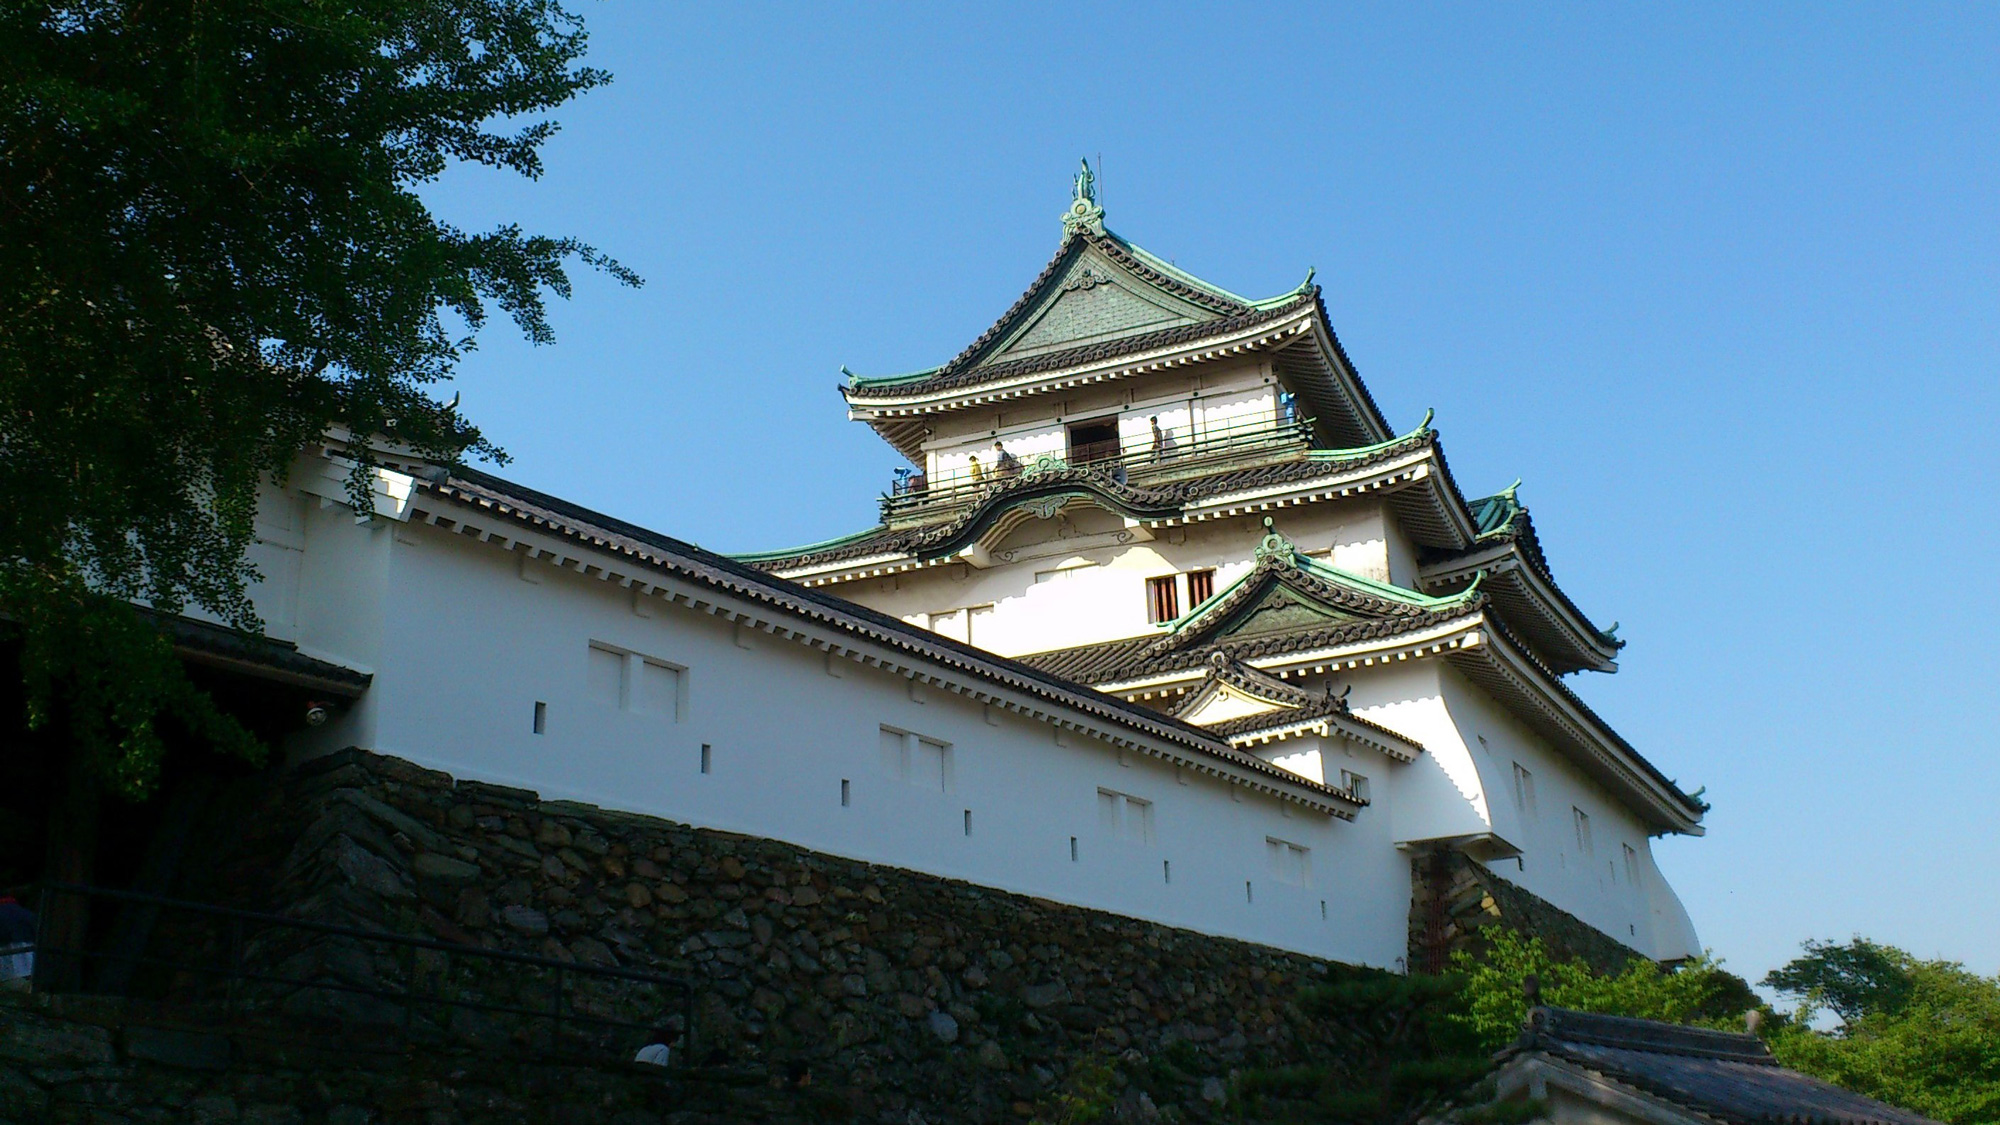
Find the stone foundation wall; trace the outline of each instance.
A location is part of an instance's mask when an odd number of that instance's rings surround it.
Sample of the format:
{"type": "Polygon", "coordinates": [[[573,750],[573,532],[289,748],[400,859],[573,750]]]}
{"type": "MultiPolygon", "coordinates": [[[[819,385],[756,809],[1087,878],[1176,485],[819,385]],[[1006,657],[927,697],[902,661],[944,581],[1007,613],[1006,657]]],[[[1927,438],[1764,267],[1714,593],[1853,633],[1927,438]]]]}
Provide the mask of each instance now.
{"type": "MultiPolygon", "coordinates": [[[[862,1120],[909,1123],[1022,1120],[1042,1113],[1107,1066],[1122,1120],[1223,1120],[1228,1079],[1238,1067],[1286,1065],[1322,1035],[1290,1003],[1302,985],[1362,971],[1263,947],[738,836],[462,781],[385,756],[349,751],[309,763],[230,808],[216,828],[237,846],[202,861],[208,880],[182,884],[178,893],[325,921],[429,936],[465,945],[672,974],[696,983],[698,1061],[783,1075],[809,1073],[815,1089],[862,1120]]],[[[254,950],[256,957],[354,982],[399,984],[421,967],[329,948],[254,950]]],[[[509,999],[510,979],[471,980],[458,983],[509,999]]],[[[609,996],[601,1010],[635,1019],[646,1016],[609,996]]],[[[434,1031],[477,1035],[482,1029],[441,1021],[434,1031]]]]}
{"type": "Polygon", "coordinates": [[[1477,953],[1484,947],[1481,936],[1489,927],[1498,926],[1542,939],[1560,958],[1581,958],[1600,972],[1616,973],[1633,959],[1643,959],[1643,955],[1563,910],[1508,881],[1459,852],[1442,852],[1413,857],[1409,965],[1420,971],[1441,971],[1453,951],[1468,950],[1477,953]]]}

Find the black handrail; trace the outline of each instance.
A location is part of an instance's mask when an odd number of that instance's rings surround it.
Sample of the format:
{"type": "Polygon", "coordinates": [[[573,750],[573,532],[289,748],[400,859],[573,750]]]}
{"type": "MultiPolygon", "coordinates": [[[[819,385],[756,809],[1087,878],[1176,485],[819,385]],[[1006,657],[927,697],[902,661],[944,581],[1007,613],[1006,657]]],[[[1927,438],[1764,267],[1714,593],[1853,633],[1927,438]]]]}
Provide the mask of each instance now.
{"type": "MultiPolygon", "coordinates": [[[[681,1002],[680,1057],[691,1058],[695,1039],[693,984],[683,979],[640,970],[575,963],[552,958],[392,932],[276,915],[119,889],[60,882],[39,883],[38,927],[46,922],[52,897],[67,895],[141,905],[227,922],[226,950],[222,964],[204,964],[180,958],[141,955],[136,962],[225,981],[227,1007],[239,1007],[238,983],[293,985],[305,989],[370,996],[402,1003],[406,1031],[417,1005],[424,1004],[550,1020],[552,1044],[561,1038],[564,1023],[643,1033],[660,1027],[666,1020],[636,1021],[563,1010],[569,976],[647,985],[678,994],[681,1002]],[[478,961],[549,970],[555,974],[554,1002],[547,1010],[485,1000],[472,1000],[417,990],[413,963],[404,988],[387,988],[253,971],[246,963],[245,927],[249,926],[310,933],[373,943],[403,950],[428,950],[478,961]]],[[[36,945],[38,989],[48,962],[72,957],[77,965],[113,955],[100,951],[53,948],[42,943],[39,933],[36,945]]]]}

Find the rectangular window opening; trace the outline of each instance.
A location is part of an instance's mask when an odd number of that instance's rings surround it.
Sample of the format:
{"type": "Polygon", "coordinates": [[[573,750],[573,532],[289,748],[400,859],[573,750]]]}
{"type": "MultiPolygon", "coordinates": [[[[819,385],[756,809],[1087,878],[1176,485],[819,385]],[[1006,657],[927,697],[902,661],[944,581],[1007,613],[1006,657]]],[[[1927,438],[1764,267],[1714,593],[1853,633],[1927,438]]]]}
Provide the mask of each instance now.
{"type": "Polygon", "coordinates": [[[1246,898],[1246,903],[1254,904],[1254,896],[1253,885],[1251,881],[1246,880],[1245,884],[1246,898]]]}
{"type": "Polygon", "coordinates": [[[533,707],[532,732],[537,735],[546,734],[547,704],[543,701],[536,701],[533,707]]]}
{"type": "Polygon", "coordinates": [[[1078,837],[1072,835],[1069,839],[1069,849],[1071,862],[1079,862],[1079,852],[1078,837]]]}
{"type": "Polygon", "coordinates": [[[1163,861],[1163,882],[1166,884],[1171,884],[1171,861],[1163,861]]]}
{"type": "Polygon", "coordinates": [[[1277,882],[1305,887],[1309,882],[1309,848],[1273,837],[1266,837],[1267,857],[1271,874],[1277,882]]]}
{"type": "Polygon", "coordinates": [[[851,807],[851,783],[850,779],[842,779],[840,782],[840,803],[842,807],[851,807]]]}
{"type": "Polygon", "coordinates": [[[706,775],[712,773],[712,745],[704,743],[700,745],[699,766],[699,773],[706,775]]]}
{"type": "Polygon", "coordinates": [[[1216,571],[1212,568],[1191,571],[1187,573],[1187,600],[1190,608],[1198,606],[1213,596],[1216,571]]]}
{"type": "Polygon", "coordinates": [[[1594,846],[1589,815],[1579,808],[1573,807],[1573,822],[1577,847],[1581,856],[1586,859],[1594,858],[1594,846]]]}
{"type": "Polygon", "coordinates": [[[1343,769],[1341,773],[1342,787],[1356,798],[1364,801],[1369,800],[1368,777],[1343,769]]]}
{"type": "Polygon", "coordinates": [[[1073,465],[1084,465],[1114,460],[1121,455],[1118,419],[1114,416],[1072,423],[1067,426],[1068,462],[1073,465]]]}
{"type": "Polygon", "coordinates": [[[973,815],[971,810],[968,809],[963,811],[963,834],[968,837],[972,836],[973,828],[973,815]]]}
{"type": "Polygon", "coordinates": [[[1328,919],[1328,908],[1326,900],[1320,900],[1319,907],[1322,920],[1328,919]]]}
{"type": "Polygon", "coordinates": [[[1176,620],[1180,615],[1175,575],[1147,579],[1148,621],[1155,624],[1176,620]]]}

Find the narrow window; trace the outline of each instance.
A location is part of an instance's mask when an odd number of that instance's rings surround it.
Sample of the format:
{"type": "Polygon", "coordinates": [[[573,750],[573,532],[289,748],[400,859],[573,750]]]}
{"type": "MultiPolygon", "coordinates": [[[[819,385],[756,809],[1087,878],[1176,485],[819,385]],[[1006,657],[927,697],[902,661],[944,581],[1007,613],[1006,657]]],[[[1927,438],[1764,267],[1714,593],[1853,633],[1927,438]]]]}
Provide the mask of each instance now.
{"type": "Polygon", "coordinates": [[[535,701],[533,709],[532,730],[535,735],[542,735],[546,732],[547,702],[535,701]]]}
{"type": "Polygon", "coordinates": [[[1366,776],[1343,769],[1341,773],[1343,788],[1357,799],[1364,801],[1369,800],[1368,780],[1366,776]]]}
{"type": "Polygon", "coordinates": [[[1215,569],[1190,570],[1187,574],[1187,587],[1188,603],[1190,608],[1198,606],[1212,596],[1214,592],[1215,569]]]}
{"type": "Polygon", "coordinates": [[[1589,815],[1580,809],[1573,807],[1573,821],[1577,847],[1581,856],[1587,858],[1594,858],[1594,848],[1589,815]]]}
{"type": "Polygon", "coordinates": [[[850,779],[842,779],[840,783],[840,803],[842,807],[850,807],[851,803],[851,783],[850,779]]]}
{"type": "Polygon", "coordinates": [[[1328,916],[1327,900],[1320,900],[1319,905],[1322,920],[1326,920],[1328,916]]]}
{"type": "Polygon", "coordinates": [[[1069,839],[1069,844],[1070,858],[1072,862],[1079,862],[1079,853],[1078,838],[1072,835],[1069,839]]]}
{"type": "Polygon", "coordinates": [[[699,772],[704,775],[712,773],[712,745],[704,743],[700,745],[699,772]]]}
{"type": "Polygon", "coordinates": [[[1517,762],[1513,764],[1515,796],[1517,808],[1524,813],[1532,817],[1536,813],[1534,782],[1531,772],[1517,762]]]}
{"type": "Polygon", "coordinates": [[[1167,884],[1171,884],[1171,862],[1163,859],[1163,882],[1167,884]]]}
{"type": "Polygon", "coordinates": [[[1179,617],[1179,610],[1175,575],[1147,579],[1148,622],[1159,623],[1171,621],[1179,617]]]}
{"type": "Polygon", "coordinates": [[[1637,850],[1627,843],[1623,848],[1623,852],[1628,884],[1636,889],[1641,884],[1641,870],[1637,850]]]}
{"type": "Polygon", "coordinates": [[[969,838],[972,834],[972,811],[968,809],[963,811],[963,834],[969,838]]]}
{"type": "Polygon", "coordinates": [[[1253,886],[1251,881],[1246,880],[1245,884],[1246,898],[1246,903],[1254,904],[1254,897],[1253,886]]]}

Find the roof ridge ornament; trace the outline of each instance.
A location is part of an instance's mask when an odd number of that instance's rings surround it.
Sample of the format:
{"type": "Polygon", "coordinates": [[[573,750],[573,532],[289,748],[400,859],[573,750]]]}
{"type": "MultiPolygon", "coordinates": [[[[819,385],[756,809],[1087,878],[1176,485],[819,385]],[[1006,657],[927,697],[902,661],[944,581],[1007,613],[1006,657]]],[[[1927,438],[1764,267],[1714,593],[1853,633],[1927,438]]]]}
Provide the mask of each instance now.
{"type": "Polygon", "coordinates": [[[1274,565],[1287,565],[1295,567],[1300,565],[1294,544],[1275,529],[1273,517],[1267,516],[1263,520],[1266,533],[1255,550],[1254,555],[1259,564],[1270,562],[1274,565]]]}
{"type": "Polygon", "coordinates": [[[1100,235],[1104,234],[1103,220],[1104,210],[1097,202],[1096,176],[1085,158],[1080,161],[1080,169],[1073,177],[1072,202],[1062,217],[1065,234],[1070,235],[1082,231],[1100,235]]]}

